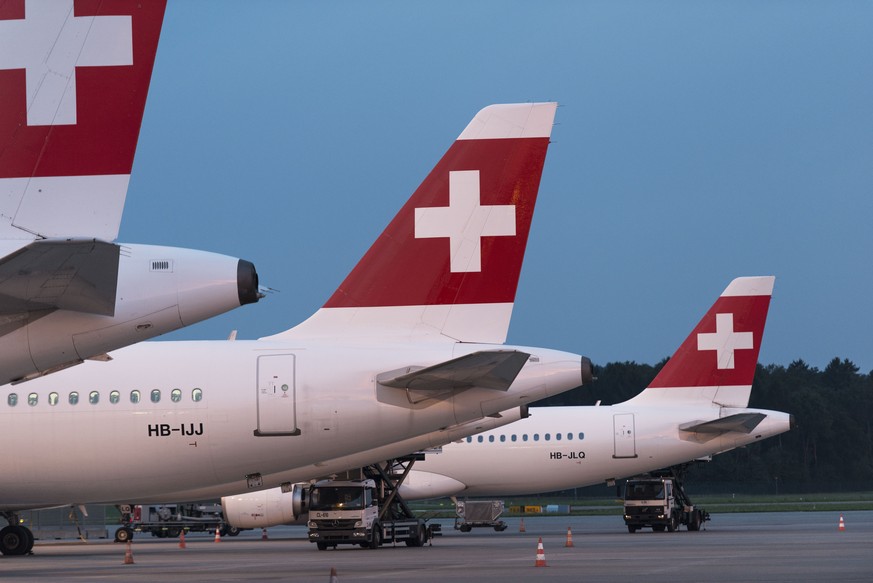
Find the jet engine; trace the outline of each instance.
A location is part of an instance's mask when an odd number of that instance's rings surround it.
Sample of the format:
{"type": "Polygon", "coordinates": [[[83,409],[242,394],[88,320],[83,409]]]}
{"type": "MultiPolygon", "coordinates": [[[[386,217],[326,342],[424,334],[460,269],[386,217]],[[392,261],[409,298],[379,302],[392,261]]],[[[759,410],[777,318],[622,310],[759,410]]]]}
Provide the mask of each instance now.
{"type": "Polygon", "coordinates": [[[274,488],[257,492],[251,492],[236,496],[226,496],[221,499],[224,518],[230,525],[240,528],[262,528],[305,521],[307,517],[309,483],[296,483],[294,484],[285,484],[280,488],[274,488]]]}

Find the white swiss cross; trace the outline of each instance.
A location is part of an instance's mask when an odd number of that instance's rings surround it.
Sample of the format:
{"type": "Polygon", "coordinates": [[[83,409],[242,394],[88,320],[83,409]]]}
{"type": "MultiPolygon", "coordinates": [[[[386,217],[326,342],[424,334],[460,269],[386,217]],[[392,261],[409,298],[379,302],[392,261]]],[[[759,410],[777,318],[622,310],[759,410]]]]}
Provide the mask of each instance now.
{"type": "Polygon", "coordinates": [[[722,314],[718,313],[716,317],[716,333],[698,333],[698,350],[717,350],[717,369],[734,369],[734,350],[753,349],[753,332],[734,332],[733,325],[733,313],[722,314]]]}
{"type": "Polygon", "coordinates": [[[76,125],[76,67],[132,65],[133,61],[132,52],[132,25],[130,16],[73,16],[73,0],[27,0],[25,4],[25,20],[0,20],[0,69],[26,69],[27,126],[64,125],[76,125]]]}
{"type": "Polygon", "coordinates": [[[428,207],[415,209],[415,238],[450,238],[450,272],[481,272],[481,238],[489,236],[512,236],[516,235],[515,205],[480,205],[479,171],[451,171],[449,175],[449,207],[428,207]]]}

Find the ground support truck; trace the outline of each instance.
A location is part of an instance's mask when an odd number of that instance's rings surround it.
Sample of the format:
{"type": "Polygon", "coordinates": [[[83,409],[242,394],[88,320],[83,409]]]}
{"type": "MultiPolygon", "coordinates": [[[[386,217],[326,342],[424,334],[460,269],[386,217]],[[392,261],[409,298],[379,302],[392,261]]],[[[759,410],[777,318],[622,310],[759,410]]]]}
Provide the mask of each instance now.
{"type": "Polygon", "coordinates": [[[115,533],[115,542],[126,542],[133,538],[135,532],[144,532],[160,538],[177,538],[183,532],[217,532],[222,536],[237,536],[243,529],[227,524],[224,520],[220,504],[168,504],[146,505],[123,504],[117,506],[121,514],[121,526],[115,533]]]}
{"type": "Polygon", "coordinates": [[[398,490],[418,455],[413,455],[360,469],[363,479],[349,480],[322,480],[310,486],[307,498],[308,514],[308,537],[320,551],[343,544],[355,544],[364,548],[377,549],[381,544],[403,542],[408,546],[420,547],[440,534],[440,524],[428,525],[425,519],[416,517],[398,494],[398,490]]]}
{"type": "Polygon", "coordinates": [[[709,513],[702,509],[696,508],[684,490],[682,478],[685,466],[681,466],[628,479],[625,486],[624,505],[624,520],[629,533],[635,533],[639,528],[650,527],[657,532],[673,532],[679,529],[680,525],[685,525],[689,531],[699,531],[704,523],[710,519],[709,513]]]}

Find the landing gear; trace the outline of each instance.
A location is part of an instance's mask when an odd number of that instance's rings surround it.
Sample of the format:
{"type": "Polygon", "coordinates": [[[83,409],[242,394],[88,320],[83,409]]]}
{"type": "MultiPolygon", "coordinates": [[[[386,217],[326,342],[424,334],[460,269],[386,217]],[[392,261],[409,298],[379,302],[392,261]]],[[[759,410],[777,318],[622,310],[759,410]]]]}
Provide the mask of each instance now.
{"type": "Polygon", "coordinates": [[[34,538],[32,532],[29,528],[16,524],[11,524],[0,530],[0,552],[4,555],[23,555],[31,553],[34,543],[34,538]]]}

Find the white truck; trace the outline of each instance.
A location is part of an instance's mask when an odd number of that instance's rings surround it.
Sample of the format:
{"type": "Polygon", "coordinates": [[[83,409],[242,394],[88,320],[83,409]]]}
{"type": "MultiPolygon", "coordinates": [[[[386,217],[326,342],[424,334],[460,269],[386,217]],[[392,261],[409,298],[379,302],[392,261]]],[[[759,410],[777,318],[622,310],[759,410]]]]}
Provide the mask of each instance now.
{"type": "Polygon", "coordinates": [[[708,512],[695,508],[685,492],[680,478],[675,474],[654,474],[628,479],[625,487],[624,504],[624,520],[629,533],[635,533],[639,528],[650,527],[657,532],[673,532],[679,529],[680,525],[685,525],[689,531],[698,531],[706,520],[710,519],[708,512]]]}
{"type": "Polygon", "coordinates": [[[407,546],[420,547],[440,533],[440,524],[427,525],[425,519],[416,517],[397,493],[399,487],[416,457],[410,456],[404,459],[388,461],[383,469],[379,464],[360,469],[366,479],[352,480],[322,480],[310,486],[306,500],[308,515],[308,537],[320,551],[343,544],[356,544],[364,548],[376,549],[384,543],[404,542],[407,546]]]}

